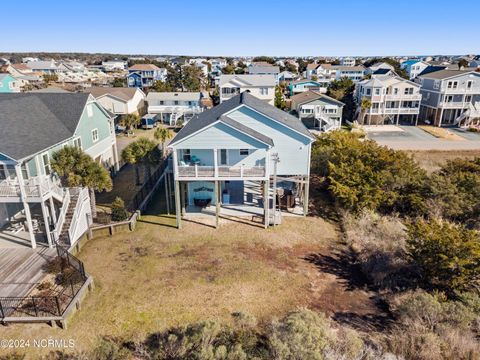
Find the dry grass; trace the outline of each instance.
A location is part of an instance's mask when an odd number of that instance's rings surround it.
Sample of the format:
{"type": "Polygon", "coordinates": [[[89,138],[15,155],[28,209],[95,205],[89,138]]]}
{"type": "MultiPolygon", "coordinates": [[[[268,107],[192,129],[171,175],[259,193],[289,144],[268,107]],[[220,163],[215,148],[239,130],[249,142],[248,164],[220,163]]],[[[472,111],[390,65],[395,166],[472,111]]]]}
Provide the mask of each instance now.
{"type": "Polygon", "coordinates": [[[453,133],[447,129],[434,126],[423,125],[419,125],[418,127],[428,133],[438,138],[455,141],[465,141],[466,139],[458,135],[453,133]]]}
{"type": "Polygon", "coordinates": [[[441,165],[445,164],[448,160],[452,160],[458,158],[472,159],[480,156],[480,150],[452,150],[446,151],[431,150],[427,151],[406,151],[413,156],[420,166],[429,172],[432,172],[439,169],[441,165]]]}
{"type": "Polygon", "coordinates": [[[322,248],[338,239],[337,226],[317,218],[287,218],[281,226],[272,230],[231,222],[224,224],[218,230],[202,225],[186,222],[180,231],[172,227],[174,221],[173,217],[149,215],[144,217],[135,232],[118,234],[113,237],[98,238],[86,244],[79,256],[85,263],[86,269],[95,279],[95,289],[84,301],[81,311],[74,316],[67,330],[53,329],[45,325],[14,325],[2,330],[2,338],[73,338],[76,342],[76,349],[90,347],[100,335],[108,335],[140,339],[150,332],[206,319],[214,319],[224,322],[230,321],[232,311],[241,311],[251,314],[261,321],[268,321],[275,316],[280,316],[299,306],[308,306],[312,272],[318,275],[313,265],[304,260],[305,256],[322,248]]]}

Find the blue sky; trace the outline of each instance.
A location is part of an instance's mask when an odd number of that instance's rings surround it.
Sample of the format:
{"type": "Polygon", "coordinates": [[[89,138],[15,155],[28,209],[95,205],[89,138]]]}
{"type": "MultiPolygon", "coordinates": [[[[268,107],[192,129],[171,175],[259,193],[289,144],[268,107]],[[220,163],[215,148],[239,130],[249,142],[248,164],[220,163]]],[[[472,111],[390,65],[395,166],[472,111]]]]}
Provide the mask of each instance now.
{"type": "Polygon", "coordinates": [[[66,0],[2,1],[2,13],[12,16],[2,16],[2,32],[8,32],[0,35],[0,51],[66,51],[139,54],[216,55],[234,56],[239,55],[333,55],[396,55],[480,53],[480,1],[408,0],[399,1],[383,0],[343,0],[277,0],[222,0],[195,1],[191,0],[150,1],[142,0],[118,1],[90,0],[74,1],[66,0]]]}

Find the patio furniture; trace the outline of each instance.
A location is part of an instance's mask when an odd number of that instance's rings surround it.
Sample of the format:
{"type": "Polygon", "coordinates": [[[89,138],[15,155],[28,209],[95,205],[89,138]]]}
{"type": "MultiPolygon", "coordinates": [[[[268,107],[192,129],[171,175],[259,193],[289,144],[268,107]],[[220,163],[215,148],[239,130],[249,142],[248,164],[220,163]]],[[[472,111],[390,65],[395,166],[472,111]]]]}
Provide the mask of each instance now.
{"type": "Polygon", "coordinates": [[[199,198],[194,198],[194,205],[198,207],[204,208],[208,206],[211,202],[212,199],[210,198],[203,199],[199,198]]]}

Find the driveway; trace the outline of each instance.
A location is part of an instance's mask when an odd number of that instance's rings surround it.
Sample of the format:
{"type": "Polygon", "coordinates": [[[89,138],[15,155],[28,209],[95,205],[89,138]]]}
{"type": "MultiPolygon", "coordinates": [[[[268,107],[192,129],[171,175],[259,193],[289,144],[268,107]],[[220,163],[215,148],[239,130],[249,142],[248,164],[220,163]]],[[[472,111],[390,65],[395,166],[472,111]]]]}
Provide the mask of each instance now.
{"type": "Polygon", "coordinates": [[[367,128],[367,138],[377,141],[380,145],[384,145],[397,150],[476,150],[480,149],[480,135],[459,129],[450,129],[463,138],[465,140],[448,140],[437,138],[417,127],[413,126],[392,126],[391,130],[385,129],[384,125],[380,131],[376,131],[374,127],[367,128]]]}

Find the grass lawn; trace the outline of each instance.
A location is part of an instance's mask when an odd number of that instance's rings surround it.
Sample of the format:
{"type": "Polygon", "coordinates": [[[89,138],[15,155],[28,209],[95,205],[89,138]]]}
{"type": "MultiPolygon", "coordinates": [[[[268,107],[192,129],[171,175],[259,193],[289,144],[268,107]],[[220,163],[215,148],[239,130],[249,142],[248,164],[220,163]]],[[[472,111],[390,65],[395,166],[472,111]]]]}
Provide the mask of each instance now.
{"type": "MultiPolygon", "coordinates": [[[[274,229],[265,230],[259,227],[235,222],[226,222],[218,229],[185,221],[183,230],[176,230],[173,216],[157,215],[160,210],[152,209],[149,215],[144,215],[135,232],[95,239],[86,244],[79,256],[85,263],[86,270],[95,278],[95,290],[87,296],[80,311],[72,319],[67,330],[54,329],[42,324],[27,325],[17,324],[2,328],[2,338],[49,338],[75,339],[77,351],[93,344],[99,336],[108,335],[141,340],[148,333],[201,320],[214,319],[224,322],[230,321],[232,312],[241,311],[254,315],[261,323],[301,306],[331,311],[339,310],[352,311],[349,305],[342,305],[342,295],[346,295],[347,301],[358,302],[362,308],[368,307],[369,295],[349,290],[342,280],[328,272],[322,273],[317,265],[306,259],[313,254],[328,253],[331,245],[340,241],[338,225],[318,217],[285,218],[283,224],[274,229]]],[[[154,203],[161,204],[161,194],[154,203]]]]}
{"type": "Polygon", "coordinates": [[[435,126],[423,125],[419,125],[418,127],[428,133],[438,138],[455,141],[465,141],[466,139],[452,132],[447,129],[435,126]]]}
{"type": "Polygon", "coordinates": [[[442,164],[446,163],[446,161],[455,159],[456,158],[461,158],[472,159],[475,157],[480,157],[480,150],[453,150],[443,151],[432,150],[428,151],[406,151],[413,155],[415,159],[420,165],[422,167],[429,172],[432,172],[439,169],[442,164]]]}

